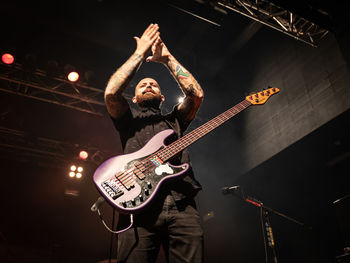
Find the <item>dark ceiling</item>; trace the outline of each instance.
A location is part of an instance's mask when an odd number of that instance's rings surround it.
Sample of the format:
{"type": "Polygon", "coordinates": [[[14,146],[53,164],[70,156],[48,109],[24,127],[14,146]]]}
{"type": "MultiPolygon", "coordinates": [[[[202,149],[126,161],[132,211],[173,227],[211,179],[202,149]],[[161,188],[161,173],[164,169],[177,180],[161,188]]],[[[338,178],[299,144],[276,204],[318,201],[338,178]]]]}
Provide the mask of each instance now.
{"type": "MultiPolygon", "coordinates": [[[[254,36],[262,27],[239,14],[222,15],[198,3],[193,3],[201,13],[222,26],[217,26],[185,13],[169,5],[170,1],[140,1],[82,0],[78,1],[59,1],[33,2],[9,1],[1,3],[2,40],[0,44],[1,50],[13,51],[18,62],[24,62],[26,54],[34,54],[37,58],[37,67],[45,70],[48,60],[57,60],[62,70],[67,63],[75,66],[79,72],[94,71],[96,78],[95,87],[102,90],[113,72],[128,58],[135,48],[134,36],[139,36],[150,23],[158,23],[163,40],[175,57],[187,67],[205,88],[206,100],[193,126],[197,126],[214,113],[222,111],[228,105],[228,100],[221,101],[221,94],[239,98],[248,91],[243,84],[232,90],[231,77],[242,72],[232,70],[233,66],[246,62],[245,54],[239,53],[247,43],[254,40],[254,36]],[[251,32],[248,37],[240,33],[247,29],[251,32]]],[[[0,220],[0,255],[10,262],[95,262],[108,258],[110,242],[110,236],[100,222],[97,216],[91,213],[90,207],[99,195],[92,184],[91,177],[97,163],[86,163],[86,176],[77,183],[66,176],[72,156],[68,156],[62,164],[50,165],[49,158],[27,155],[19,149],[11,150],[2,148],[1,153],[2,176],[1,191],[3,207],[0,220]],[[70,195],[66,191],[78,191],[78,196],[70,195]]],[[[118,137],[107,115],[101,117],[1,92],[1,126],[22,131],[34,138],[43,137],[80,145],[93,145],[105,153],[104,158],[121,153],[118,137]]],[[[163,110],[170,110],[181,93],[165,68],[160,65],[147,63],[139,71],[135,80],[150,75],[158,79],[167,99],[163,110]]],[[[321,160],[329,150],[335,156],[344,151],[334,146],[333,138],[326,142],[330,145],[316,153],[315,160],[321,160]]],[[[201,213],[207,213],[209,205],[204,204],[211,194],[201,193],[200,199],[204,202],[201,213]]],[[[220,239],[215,232],[215,222],[208,226],[208,236],[220,239]]],[[[112,210],[105,204],[103,211],[108,222],[112,216],[112,210]]],[[[214,242],[208,241],[217,253],[226,254],[214,242]]],[[[209,263],[215,258],[215,251],[209,248],[209,263]]],[[[254,44],[257,48],[249,50],[252,56],[259,54],[258,44],[254,44]]],[[[276,39],[286,37],[279,33],[275,33],[276,39]]],[[[336,126],[343,130],[343,120],[336,126]]],[[[247,262],[242,254],[239,262],[247,262]]],[[[327,138],[329,132],[317,139],[327,138]]],[[[250,78],[242,75],[241,81],[250,78]]],[[[227,244],[240,242],[229,240],[227,244]]]]}

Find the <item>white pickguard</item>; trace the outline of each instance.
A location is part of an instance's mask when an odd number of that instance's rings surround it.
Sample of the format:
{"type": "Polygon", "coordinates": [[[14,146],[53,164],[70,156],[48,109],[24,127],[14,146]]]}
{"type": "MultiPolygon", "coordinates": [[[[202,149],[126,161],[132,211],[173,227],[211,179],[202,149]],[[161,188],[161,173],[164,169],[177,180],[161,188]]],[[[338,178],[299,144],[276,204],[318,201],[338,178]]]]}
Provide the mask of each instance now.
{"type": "Polygon", "coordinates": [[[170,174],[174,174],[174,172],[172,168],[171,168],[167,163],[162,165],[158,166],[155,170],[155,173],[158,175],[162,175],[163,173],[170,174]]]}

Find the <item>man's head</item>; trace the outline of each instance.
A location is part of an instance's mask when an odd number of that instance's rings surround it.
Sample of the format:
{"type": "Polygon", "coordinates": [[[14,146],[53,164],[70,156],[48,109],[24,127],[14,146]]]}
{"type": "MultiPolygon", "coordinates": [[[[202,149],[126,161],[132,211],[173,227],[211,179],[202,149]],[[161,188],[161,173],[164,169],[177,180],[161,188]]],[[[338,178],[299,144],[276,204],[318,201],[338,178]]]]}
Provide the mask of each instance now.
{"type": "Polygon", "coordinates": [[[161,93],[160,88],[156,80],[155,80],[151,78],[143,78],[137,85],[135,89],[135,96],[132,101],[141,107],[148,107],[159,108],[160,104],[164,101],[164,97],[161,93]]]}

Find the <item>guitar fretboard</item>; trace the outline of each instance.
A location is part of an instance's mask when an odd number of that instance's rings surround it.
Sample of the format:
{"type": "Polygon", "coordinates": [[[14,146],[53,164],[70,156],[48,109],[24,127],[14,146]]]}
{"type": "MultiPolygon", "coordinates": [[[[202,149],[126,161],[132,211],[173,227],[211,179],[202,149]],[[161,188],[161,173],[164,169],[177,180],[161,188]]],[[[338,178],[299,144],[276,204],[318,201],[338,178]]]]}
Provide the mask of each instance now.
{"type": "Polygon", "coordinates": [[[170,159],[177,154],[199,139],[207,134],[231,118],[251,105],[251,102],[247,101],[248,100],[243,100],[243,101],[234,106],[216,117],[187,134],[182,137],[156,153],[157,156],[164,162],[170,159]]]}

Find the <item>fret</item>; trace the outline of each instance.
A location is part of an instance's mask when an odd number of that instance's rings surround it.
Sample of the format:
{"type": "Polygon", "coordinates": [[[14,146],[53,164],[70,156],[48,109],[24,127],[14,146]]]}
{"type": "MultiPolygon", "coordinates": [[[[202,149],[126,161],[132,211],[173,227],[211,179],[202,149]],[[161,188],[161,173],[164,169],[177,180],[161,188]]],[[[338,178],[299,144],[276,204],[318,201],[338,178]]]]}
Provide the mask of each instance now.
{"type": "Polygon", "coordinates": [[[230,119],[243,110],[251,105],[250,101],[245,100],[240,103],[227,110],[221,114],[202,125],[166,147],[158,151],[157,155],[161,158],[164,162],[183,150],[196,141],[230,119]]]}

